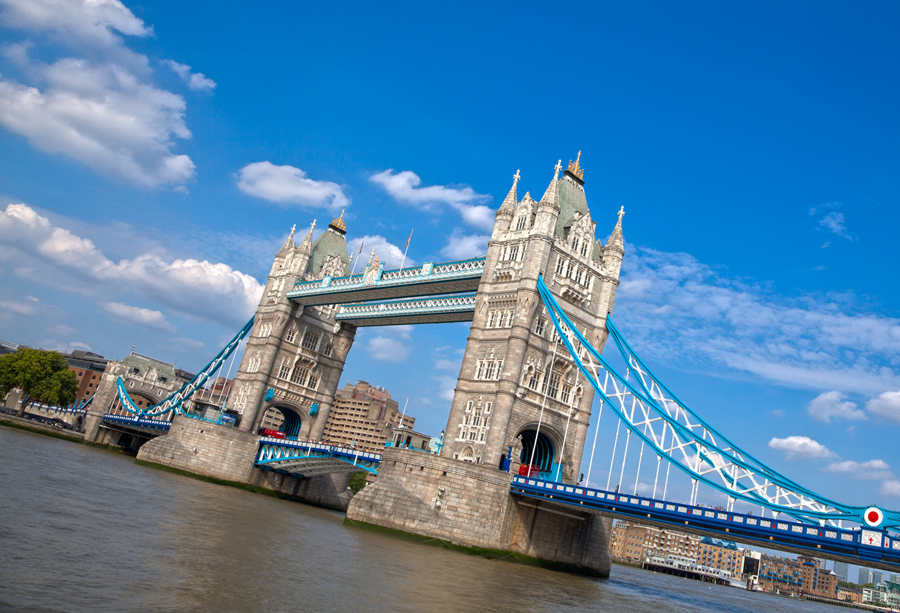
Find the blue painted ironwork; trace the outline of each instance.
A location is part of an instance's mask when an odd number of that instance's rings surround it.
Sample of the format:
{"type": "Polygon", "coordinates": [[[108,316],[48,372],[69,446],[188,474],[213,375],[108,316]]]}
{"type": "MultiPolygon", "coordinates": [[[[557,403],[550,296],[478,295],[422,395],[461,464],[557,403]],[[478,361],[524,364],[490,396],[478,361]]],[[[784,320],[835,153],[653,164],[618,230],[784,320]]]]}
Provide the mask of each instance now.
{"type": "Polygon", "coordinates": [[[514,477],[511,484],[511,492],[537,499],[551,499],[555,502],[614,514],[639,518],[646,522],[667,524],[718,533],[730,539],[750,540],[763,542],[769,545],[787,545],[813,551],[819,556],[825,552],[875,562],[900,566],[900,540],[886,530],[870,529],[847,529],[834,526],[816,526],[808,523],[769,518],[639,496],[584,487],[525,477],[514,477]]]}
{"type": "Polygon", "coordinates": [[[195,391],[202,388],[206,382],[233,352],[252,329],[254,319],[252,317],[236,335],[219,353],[215,358],[186,384],[159,403],[146,408],[139,408],[129,396],[121,376],[117,380],[117,386],[119,399],[123,408],[130,413],[141,416],[156,416],[165,414],[173,411],[179,414],[186,414],[182,408],[182,404],[191,398],[195,391]]]}
{"type": "Polygon", "coordinates": [[[462,316],[459,321],[471,320],[474,316],[476,301],[476,294],[461,294],[450,296],[427,298],[423,298],[341,305],[335,316],[336,321],[373,320],[384,320],[384,324],[393,323],[388,320],[404,317],[417,317],[447,315],[453,314],[462,316]]]}
{"type": "Polygon", "coordinates": [[[318,443],[280,439],[272,437],[261,437],[255,466],[264,469],[306,478],[313,476],[343,472],[357,472],[362,470],[375,474],[381,459],[380,454],[318,443]]]}
{"type": "MultiPolygon", "coordinates": [[[[379,288],[403,287],[408,296],[428,294],[428,286],[453,281],[471,281],[475,286],[466,289],[475,289],[484,269],[485,258],[475,258],[470,260],[442,263],[427,262],[422,267],[383,271],[383,262],[381,267],[356,275],[334,278],[327,276],[320,280],[310,281],[298,281],[293,289],[287,293],[287,298],[307,304],[334,304],[342,302],[339,295],[379,288]],[[321,296],[322,300],[316,301],[315,296],[321,296]]],[[[448,293],[446,290],[437,293],[448,293]]]]}
{"type": "Polygon", "coordinates": [[[169,421],[150,419],[139,416],[130,416],[110,414],[106,414],[102,421],[106,423],[141,428],[163,431],[169,431],[171,424],[169,421]]]}
{"type": "Polygon", "coordinates": [[[855,522],[864,527],[900,528],[900,512],[883,511],[883,521],[871,522],[866,519],[868,508],[841,504],[806,489],[743,451],[700,418],[664,386],[637,356],[612,323],[611,317],[607,317],[607,327],[628,366],[625,377],[609,365],[569,319],[540,276],[537,286],[552,323],[575,363],[599,395],[628,429],[659,456],[692,478],[728,495],[731,501],[741,500],[808,523],[839,525],[843,521],[855,522]]]}

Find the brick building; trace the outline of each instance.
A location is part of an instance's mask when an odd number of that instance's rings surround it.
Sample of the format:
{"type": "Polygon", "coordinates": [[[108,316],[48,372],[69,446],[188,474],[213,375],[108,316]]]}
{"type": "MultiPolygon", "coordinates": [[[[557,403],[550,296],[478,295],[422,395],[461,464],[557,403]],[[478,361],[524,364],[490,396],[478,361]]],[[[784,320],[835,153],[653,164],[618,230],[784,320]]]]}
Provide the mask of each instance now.
{"type": "Polygon", "coordinates": [[[62,354],[69,365],[69,369],[75,373],[79,385],[75,400],[79,402],[89,399],[96,391],[109,360],[98,354],[89,351],[75,350],[68,354],[62,354]]]}
{"type": "Polygon", "coordinates": [[[697,561],[700,565],[729,572],[734,576],[739,576],[742,572],[744,549],[739,549],[735,543],[706,537],[701,540],[698,550],[697,561]]]}
{"type": "Polygon", "coordinates": [[[614,560],[629,562],[640,562],[650,556],[678,555],[696,560],[699,551],[700,537],[669,530],[618,521],[613,528],[610,544],[610,554],[614,560]]]}

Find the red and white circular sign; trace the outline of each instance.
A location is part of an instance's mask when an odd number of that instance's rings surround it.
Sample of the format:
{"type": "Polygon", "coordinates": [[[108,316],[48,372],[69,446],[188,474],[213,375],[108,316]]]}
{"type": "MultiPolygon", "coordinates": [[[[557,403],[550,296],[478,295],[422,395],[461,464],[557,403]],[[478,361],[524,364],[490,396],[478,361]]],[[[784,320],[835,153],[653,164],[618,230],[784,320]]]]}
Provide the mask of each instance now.
{"type": "Polygon", "coordinates": [[[863,518],[867,526],[876,527],[880,526],[884,518],[883,512],[878,507],[869,507],[864,511],[863,518]]]}

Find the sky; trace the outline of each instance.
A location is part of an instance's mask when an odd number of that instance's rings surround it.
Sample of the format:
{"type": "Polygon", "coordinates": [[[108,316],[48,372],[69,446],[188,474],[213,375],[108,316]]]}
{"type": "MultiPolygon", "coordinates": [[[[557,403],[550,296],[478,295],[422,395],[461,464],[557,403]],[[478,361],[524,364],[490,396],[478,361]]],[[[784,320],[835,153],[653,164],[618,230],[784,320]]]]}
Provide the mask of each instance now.
{"type": "MultiPolygon", "coordinates": [[[[495,211],[520,169],[519,193],[543,194],[557,161],[580,157],[597,237],[605,242],[623,205],[626,252],[613,319],[641,356],[684,401],[761,460],[814,490],[850,504],[900,508],[900,286],[897,282],[900,185],[900,4],[886,2],[630,3],[490,4],[363,3],[282,5],[51,0],[0,0],[0,339],[43,348],[92,350],[114,360],[136,351],[197,371],[252,314],[275,253],[295,223],[301,236],[315,218],[319,232],[344,209],[350,246],[399,266],[411,230],[407,266],[484,254],[495,211]]],[[[469,326],[451,325],[360,329],[342,379],[384,385],[417,418],[416,429],[436,435],[444,428],[469,326]]],[[[606,486],[615,422],[601,418],[594,463],[584,457],[592,485],[606,486]]],[[[636,486],[646,494],[654,481],[645,464],[636,486]]],[[[626,467],[625,490],[635,486],[634,451],[626,467]]],[[[672,483],[672,497],[687,498],[689,485],[672,483]]],[[[701,490],[700,501],[721,504],[714,492],[701,490]]],[[[618,483],[618,459],[610,483],[618,483]]]]}

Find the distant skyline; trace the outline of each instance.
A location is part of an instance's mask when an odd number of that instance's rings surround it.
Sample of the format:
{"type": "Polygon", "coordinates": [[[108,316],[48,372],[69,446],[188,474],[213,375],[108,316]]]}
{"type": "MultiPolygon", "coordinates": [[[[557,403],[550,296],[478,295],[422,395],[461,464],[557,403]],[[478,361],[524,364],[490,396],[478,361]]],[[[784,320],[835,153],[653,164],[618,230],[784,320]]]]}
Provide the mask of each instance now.
{"type": "MultiPolygon", "coordinates": [[[[294,224],[301,237],[316,219],[316,234],[345,209],[350,250],[398,266],[412,229],[406,267],[484,254],[495,211],[520,169],[519,193],[543,194],[558,160],[581,158],[596,236],[605,242],[623,205],[626,252],[613,318],[634,347],[684,400],[762,460],[814,490],[846,503],[900,508],[900,292],[896,237],[900,222],[900,6],[890,2],[723,5],[704,3],[565,4],[561,6],[373,4],[279,6],[226,3],[0,0],[0,339],[44,348],[89,349],[116,360],[131,349],[197,371],[253,312],[274,255],[294,224]]],[[[382,385],[417,418],[417,429],[436,435],[444,428],[468,328],[467,324],[360,329],[342,379],[382,385]]],[[[591,484],[606,486],[615,423],[602,420],[591,484]]],[[[653,475],[643,471],[637,488],[651,489],[653,475]]],[[[722,503],[710,491],[700,501],[722,503]]]]}

